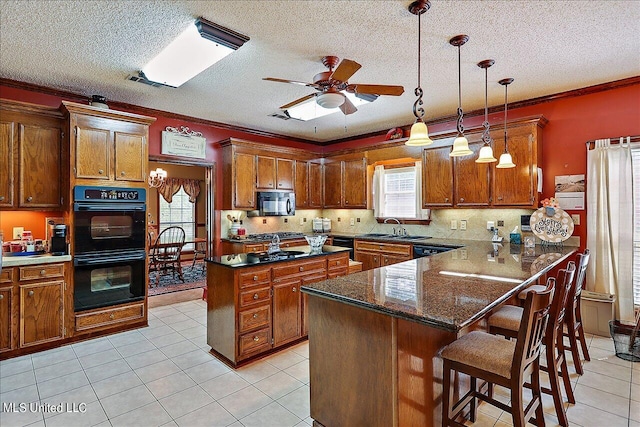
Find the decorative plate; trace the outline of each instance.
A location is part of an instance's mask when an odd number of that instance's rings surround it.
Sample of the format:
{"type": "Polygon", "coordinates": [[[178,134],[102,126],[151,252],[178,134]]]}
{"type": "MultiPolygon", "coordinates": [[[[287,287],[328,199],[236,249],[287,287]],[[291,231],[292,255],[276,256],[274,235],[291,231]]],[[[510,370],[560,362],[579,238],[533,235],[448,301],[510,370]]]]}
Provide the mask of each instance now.
{"type": "Polygon", "coordinates": [[[555,207],[552,211],[545,207],[541,207],[531,215],[530,223],[531,229],[535,236],[546,242],[557,243],[565,241],[573,234],[574,228],[574,224],[570,216],[563,210],[555,207]]]}
{"type": "Polygon", "coordinates": [[[392,140],[400,138],[402,138],[404,134],[402,128],[396,127],[398,128],[393,128],[388,131],[385,138],[387,140],[392,140]]]}

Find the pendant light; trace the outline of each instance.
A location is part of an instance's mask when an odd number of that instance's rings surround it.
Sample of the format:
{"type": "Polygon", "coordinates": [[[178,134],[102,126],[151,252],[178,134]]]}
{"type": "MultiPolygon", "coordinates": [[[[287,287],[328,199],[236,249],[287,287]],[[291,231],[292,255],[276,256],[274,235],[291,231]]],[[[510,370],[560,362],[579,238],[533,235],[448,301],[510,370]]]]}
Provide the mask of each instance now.
{"type": "Polygon", "coordinates": [[[488,68],[492,66],[496,61],[489,59],[479,62],[477,65],[485,70],[485,100],[484,121],[483,125],[484,129],[482,137],[484,144],[480,150],[478,159],[476,159],[475,163],[490,163],[498,161],[493,154],[492,143],[493,141],[489,133],[488,110],[488,68]]]}
{"type": "Polygon", "coordinates": [[[458,135],[453,144],[453,148],[449,155],[452,157],[464,156],[473,154],[468,145],[468,141],[464,135],[463,120],[463,111],[461,105],[461,70],[460,47],[468,41],[469,37],[466,35],[459,35],[450,39],[449,43],[458,48],[458,98],[457,121],[457,127],[458,135]]]}
{"type": "Polygon", "coordinates": [[[423,120],[425,111],[422,107],[423,103],[422,99],[423,93],[420,82],[421,72],[421,15],[427,11],[431,5],[428,0],[418,0],[411,3],[408,8],[411,13],[418,16],[418,85],[415,90],[415,94],[417,98],[413,105],[413,112],[416,119],[415,123],[412,125],[409,139],[404,143],[408,146],[426,146],[433,143],[428,134],[428,129],[423,120]]]}
{"type": "Polygon", "coordinates": [[[504,151],[500,158],[499,163],[495,168],[513,168],[516,166],[513,162],[511,154],[508,152],[507,135],[507,113],[508,105],[507,98],[508,100],[507,87],[515,80],[512,78],[506,78],[499,81],[499,83],[505,87],[505,97],[504,120],[504,151]]]}

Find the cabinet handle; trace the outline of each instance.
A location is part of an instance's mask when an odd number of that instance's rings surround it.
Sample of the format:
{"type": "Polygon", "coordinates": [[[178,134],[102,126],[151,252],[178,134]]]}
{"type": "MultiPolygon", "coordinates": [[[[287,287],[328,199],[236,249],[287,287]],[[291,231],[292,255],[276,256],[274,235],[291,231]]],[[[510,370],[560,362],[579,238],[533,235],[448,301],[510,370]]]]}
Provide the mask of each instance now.
{"type": "Polygon", "coordinates": [[[282,183],[280,183],[277,185],[281,187],[282,185],[282,183]]]}
{"type": "Polygon", "coordinates": [[[502,196],[498,196],[497,199],[499,200],[503,200],[503,197],[502,196]]]}
{"type": "Polygon", "coordinates": [[[30,202],[34,199],[32,198],[34,197],[30,196],[26,198],[27,202],[30,202]]]}
{"type": "Polygon", "coordinates": [[[259,296],[256,292],[253,296],[253,299],[256,300],[260,297],[259,296]]]}
{"type": "Polygon", "coordinates": [[[125,171],[121,171],[120,175],[123,176],[125,176],[125,171]]]}
{"type": "Polygon", "coordinates": [[[252,204],[252,201],[250,200],[249,199],[247,203],[249,204],[252,204]]]}
{"type": "Polygon", "coordinates": [[[297,291],[296,287],[293,287],[292,290],[292,292],[296,292],[297,291]]]}
{"type": "Polygon", "coordinates": [[[253,278],[254,281],[257,281],[258,280],[258,276],[256,275],[254,275],[253,278]]]}
{"type": "Polygon", "coordinates": [[[259,340],[259,337],[258,336],[254,336],[253,340],[256,342],[260,341],[259,340]]]}
{"type": "Polygon", "coordinates": [[[101,168],[98,172],[99,174],[103,174],[104,172],[101,168]]]}
{"type": "Polygon", "coordinates": [[[304,271],[304,267],[300,266],[299,269],[300,272],[304,271]]]}
{"type": "Polygon", "coordinates": [[[5,196],[0,196],[0,201],[4,201],[5,200],[5,196]]]}
{"type": "Polygon", "coordinates": [[[34,290],[33,292],[32,290],[28,292],[28,296],[30,296],[30,297],[34,295],[34,290]]]}
{"type": "Polygon", "coordinates": [[[4,295],[2,294],[0,294],[0,300],[4,299],[4,295]]]}
{"type": "Polygon", "coordinates": [[[113,313],[109,315],[109,319],[112,320],[114,319],[114,314],[113,313]]]}
{"type": "Polygon", "coordinates": [[[464,198],[462,198],[461,197],[460,202],[464,202],[464,198]]]}
{"type": "Polygon", "coordinates": [[[254,318],[252,319],[257,319],[258,318],[258,314],[256,313],[254,313],[252,317],[254,318]]]}
{"type": "Polygon", "coordinates": [[[42,269],[41,271],[40,269],[40,275],[43,276],[46,274],[46,270],[42,269]]]}
{"type": "Polygon", "coordinates": [[[445,202],[449,202],[449,198],[445,198],[444,202],[445,200],[445,202]]]}
{"type": "Polygon", "coordinates": [[[349,204],[349,201],[347,200],[345,200],[345,204],[349,204]]]}
{"type": "Polygon", "coordinates": [[[268,185],[269,187],[273,187],[273,183],[271,181],[268,185]]]}

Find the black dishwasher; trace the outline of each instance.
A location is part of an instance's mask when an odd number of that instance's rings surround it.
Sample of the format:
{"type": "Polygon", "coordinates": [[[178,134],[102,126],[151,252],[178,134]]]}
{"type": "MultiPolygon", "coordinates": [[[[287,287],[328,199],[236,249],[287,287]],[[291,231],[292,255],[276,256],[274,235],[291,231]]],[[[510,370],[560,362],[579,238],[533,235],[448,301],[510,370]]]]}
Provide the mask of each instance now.
{"type": "Polygon", "coordinates": [[[458,248],[457,247],[445,246],[423,245],[417,244],[413,244],[413,258],[419,258],[453,250],[458,248]]]}
{"type": "Polygon", "coordinates": [[[333,236],[333,241],[332,245],[334,246],[345,247],[350,248],[349,253],[349,257],[352,261],[354,258],[354,238],[350,237],[342,236],[333,236]]]}

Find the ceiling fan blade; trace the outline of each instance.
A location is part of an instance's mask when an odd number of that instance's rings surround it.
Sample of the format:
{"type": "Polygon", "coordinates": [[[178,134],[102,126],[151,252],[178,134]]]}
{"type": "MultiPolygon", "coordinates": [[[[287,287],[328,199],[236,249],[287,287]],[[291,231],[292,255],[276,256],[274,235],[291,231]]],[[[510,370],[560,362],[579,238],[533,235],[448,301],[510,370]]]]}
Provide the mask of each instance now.
{"type": "Polygon", "coordinates": [[[330,79],[345,82],[357,71],[361,68],[360,64],[354,61],[347,59],[343,59],[330,77],[330,79]]]}
{"type": "Polygon", "coordinates": [[[352,84],[346,89],[350,92],[366,94],[385,95],[399,96],[403,94],[404,90],[403,86],[387,85],[356,84],[352,84]]]}
{"type": "Polygon", "coordinates": [[[358,110],[357,109],[353,103],[345,96],[345,100],[343,104],[339,106],[340,110],[346,115],[352,114],[356,112],[358,110]]]}
{"type": "Polygon", "coordinates": [[[317,96],[316,92],[306,96],[298,99],[282,106],[281,105],[280,109],[285,110],[291,107],[306,101],[317,96]]]}
{"type": "Polygon", "coordinates": [[[285,79],[266,77],[268,78],[263,78],[263,80],[270,81],[295,84],[310,87],[319,88],[318,84],[304,82],[296,81],[285,79]]]}

